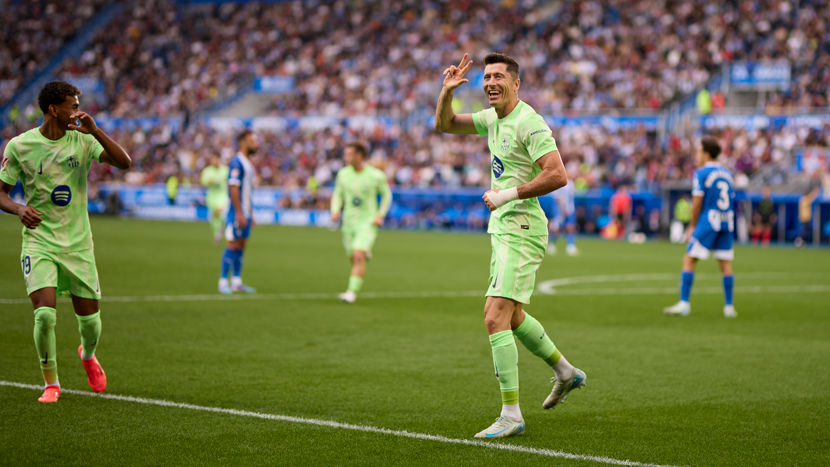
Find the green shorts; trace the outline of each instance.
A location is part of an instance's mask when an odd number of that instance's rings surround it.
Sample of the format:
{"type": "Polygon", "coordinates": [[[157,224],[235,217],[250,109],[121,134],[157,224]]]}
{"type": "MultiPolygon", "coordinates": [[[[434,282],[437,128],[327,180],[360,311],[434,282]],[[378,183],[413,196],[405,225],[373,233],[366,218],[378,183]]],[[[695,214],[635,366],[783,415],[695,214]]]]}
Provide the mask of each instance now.
{"type": "Polygon", "coordinates": [[[535,286],[536,273],[545,255],[549,236],[522,236],[511,234],[491,234],[492,253],[490,267],[490,281],[486,296],[501,297],[510,299],[528,305],[535,286]]]}
{"type": "Polygon", "coordinates": [[[58,295],[72,295],[83,298],[101,300],[101,295],[93,248],[81,251],[68,253],[53,253],[30,249],[23,249],[21,253],[21,264],[28,294],[47,287],[56,287],[58,295]]]}
{"type": "Polygon", "coordinates": [[[367,256],[371,256],[371,251],[377,236],[378,230],[378,226],[372,225],[356,227],[358,228],[343,229],[343,242],[347,257],[351,258],[354,250],[360,250],[366,252],[367,256]]]}
{"type": "MultiPolygon", "coordinates": [[[[207,197],[205,205],[208,209],[209,218],[212,218],[216,210],[220,210],[224,211],[228,206],[228,202],[227,197],[222,197],[218,198],[212,197],[207,197]]],[[[219,215],[222,216],[222,214],[219,215]]]]}

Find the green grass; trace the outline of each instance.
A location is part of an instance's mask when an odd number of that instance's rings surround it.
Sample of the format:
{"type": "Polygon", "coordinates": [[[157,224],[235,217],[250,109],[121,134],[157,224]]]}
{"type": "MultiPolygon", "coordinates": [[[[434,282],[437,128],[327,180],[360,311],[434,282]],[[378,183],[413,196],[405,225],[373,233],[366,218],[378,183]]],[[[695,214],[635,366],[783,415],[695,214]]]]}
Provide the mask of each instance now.
{"type": "MultiPolygon", "coordinates": [[[[722,318],[722,295],[693,292],[693,314],[686,318],[665,318],[660,310],[677,299],[673,294],[641,295],[535,295],[527,309],[543,323],[559,349],[588,375],[588,386],[554,411],[543,411],[540,404],[550,390],[550,369],[520,346],[521,401],[528,433],[503,443],[659,464],[701,466],[830,465],[830,292],[741,293],[740,288],[823,285],[830,283],[830,250],[736,248],[736,321],[722,318]]],[[[452,298],[370,298],[348,307],[330,299],[285,300],[102,302],[103,332],[97,354],[108,375],[108,393],[208,406],[328,420],[468,439],[498,416],[500,400],[482,317],[483,297],[452,298]]],[[[65,394],[57,404],[38,404],[36,390],[0,386],[0,464],[7,465],[521,465],[596,466],[602,464],[377,434],[65,394]]],[[[207,225],[93,218],[97,261],[104,297],[215,294],[221,248],[212,246],[207,225]]],[[[385,231],[379,235],[363,291],[485,291],[490,253],[487,236],[385,231]]],[[[346,288],[348,269],[338,234],[322,229],[261,226],[255,230],[245,261],[245,281],[263,293],[337,293],[346,288]]],[[[559,290],[673,287],[677,284],[683,247],[660,243],[637,245],[585,240],[580,257],[547,257],[536,282],[566,277],[657,273],[672,274],[670,279],[564,285],[559,290]]],[[[32,337],[32,310],[29,304],[0,304],[0,380],[31,384],[42,384],[32,337]]],[[[57,327],[59,375],[63,388],[89,390],[76,353],[79,338],[70,303],[60,302],[57,327]]],[[[20,228],[12,216],[1,216],[0,227],[0,299],[26,298],[19,265],[20,228]]],[[[701,262],[696,288],[719,287],[716,263],[701,262]]]]}

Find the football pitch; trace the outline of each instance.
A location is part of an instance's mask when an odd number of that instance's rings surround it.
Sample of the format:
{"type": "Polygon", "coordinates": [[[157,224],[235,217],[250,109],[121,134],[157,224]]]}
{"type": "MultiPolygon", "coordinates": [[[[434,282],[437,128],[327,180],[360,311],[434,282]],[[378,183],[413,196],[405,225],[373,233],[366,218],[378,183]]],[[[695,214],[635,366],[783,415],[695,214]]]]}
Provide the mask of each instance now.
{"type": "Polygon", "coordinates": [[[527,424],[525,436],[498,441],[473,441],[472,435],[493,423],[501,404],[482,312],[491,253],[487,235],[381,231],[357,304],[341,305],[335,296],[346,288],[349,268],[338,232],[312,228],[260,226],[253,231],[242,276],[259,294],[227,297],[215,293],[222,247],[213,246],[207,224],[92,218],[101,288],[103,329],[97,355],[109,379],[105,396],[93,396],[77,356],[78,324],[67,301],[58,302],[58,371],[63,392],[57,404],[38,404],[42,382],[32,337],[33,317],[20,270],[20,224],[14,216],[0,216],[0,462],[6,465],[537,465],[574,466],[635,465],[698,466],[830,466],[830,250],[736,247],[736,320],[723,319],[720,279],[715,261],[701,262],[692,294],[692,314],[685,318],[663,317],[662,307],[675,303],[683,246],[661,243],[633,244],[583,240],[580,257],[548,256],[537,274],[537,291],[526,309],[537,318],[569,361],[586,372],[588,385],[552,411],[540,407],[550,390],[551,369],[518,344],[522,411],[527,424]]]}

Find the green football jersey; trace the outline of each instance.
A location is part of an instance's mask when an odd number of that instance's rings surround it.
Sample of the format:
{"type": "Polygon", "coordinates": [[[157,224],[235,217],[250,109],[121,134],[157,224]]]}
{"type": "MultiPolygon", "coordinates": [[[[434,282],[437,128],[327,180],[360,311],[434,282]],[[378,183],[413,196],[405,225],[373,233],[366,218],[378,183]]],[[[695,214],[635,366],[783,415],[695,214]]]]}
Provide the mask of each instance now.
{"type": "Polygon", "coordinates": [[[344,230],[370,225],[376,217],[386,215],[391,204],[391,191],[388,185],[386,176],[382,171],[364,163],[364,168],[358,173],[350,164],[339,171],[336,177],[334,191],[332,195],[331,208],[332,213],[343,210],[342,225],[344,230]],[[379,206],[377,198],[379,193],[382,199],[379,206]]]}
{"type": "MultiPolygon", "coordinates": [[[[491,108],[472,114],[474,124],[477,131],[482,137],[487,137],[491,156],[491,189],[502,190],[507,189],[527,183],[536,177],[542,170],[534,163],[543,156],[557,149],[556,143],[548,126],[543,119],[533,108],[520,100],[517,106],[503,119],[498,118],[495,109],[491,108]]],[[[491,213],[488,229],[488,233],[527,235],[538,236],[547,234],[547,220],[537,198],[518,200],[507,203],[491,213]]]]}
{"type": "Polygon", "coordinates": [[[26,194],[27,205],[34,208],[42,214],[42,223],[34,230],[23,228],[23,248],[58,253],[64,253],[92,248],[93,244],[87,209],[87,179],[91,161],[99,159],[104,150],[100,143],[92,136],[75,131],[67,131],[63,137],[56,141],[49,140],[40,133],[39,128],[34,128],[10,140],[5,149],[0,174],[0,180],[13,186],[20,177],[26,194]]]}
{"type": "Polygon", "coordinates": [[[229,170],[227,166],[221,165],[217,167],[209,165],[202,170],[200,179],[200,183],[204,186],[208,188],[206,198],[206,204],[213,206],[219,206],[227,204],[228,190],[227,185],[229,170]]]}

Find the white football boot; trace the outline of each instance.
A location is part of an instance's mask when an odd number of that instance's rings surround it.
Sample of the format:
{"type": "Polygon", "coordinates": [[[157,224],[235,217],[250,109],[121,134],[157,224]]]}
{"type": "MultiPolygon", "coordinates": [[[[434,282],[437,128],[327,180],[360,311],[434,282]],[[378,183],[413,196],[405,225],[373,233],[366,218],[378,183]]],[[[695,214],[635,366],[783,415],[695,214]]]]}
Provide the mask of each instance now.
{"type": "Polygon", "coordinates": [[[475,435],[475,438],[484,438],[488,439],[495,438],[499,438],[522,435],[525,429],[525,425],[524,421],[516,421],[504,416],[499,416],[491,426],[475,435]]]}
{"type": "Polygon", "coordinates": [[[587,377],[583,371],[574,367],[573,373],[569,379],[561,381],[555,377],[550,380],[554,385],[551,393],[543,403],[543,409],[550,409],[564,401],[572,390],[585,386],[587,377]]]}
{"type": "Polygon", "coordinates": [[[572,244],[568,244],[566,248],[566,252],[568,256],[577,256],[579,255],[579,251],[576,246],[577,245],[572,244]]]}
{"type": "Polygon", "coordinates": [[[737,318],[737,313],[732,305],[728,305],[726,306],[725,306],[723,311],[724,313],[724,317],[727,318],[737,318]]]}
{"type": "Polygon", "coordinates": [[[690,303],[681,301],[672,306],[664,308],[663,312],[668,316],[688,316],[690,313],[690,303]]]}
{"type": "Polygon", "coordinates": [[[347,290],[346,292],[339,295],[339,298],[343,303],[352,304],[356,301],[356,293],[351,290],[347,290]]]}

